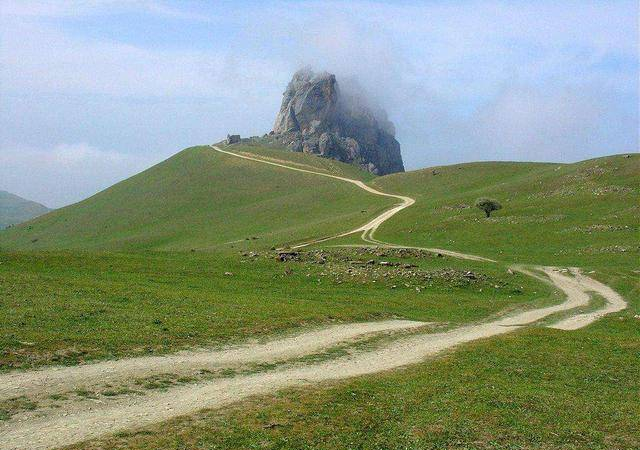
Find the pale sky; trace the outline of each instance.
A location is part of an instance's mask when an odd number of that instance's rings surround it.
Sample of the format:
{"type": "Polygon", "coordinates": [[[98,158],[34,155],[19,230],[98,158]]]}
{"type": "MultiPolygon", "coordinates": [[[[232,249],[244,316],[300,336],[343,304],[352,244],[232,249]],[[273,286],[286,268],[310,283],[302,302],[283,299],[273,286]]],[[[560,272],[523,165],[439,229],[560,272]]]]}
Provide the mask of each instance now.
{"type": "Polygon", "coordinates": [[[246,136],[270,131],[286,85],[295,70],[306,65],[336,73],[339,77],[355,77],[384,106],[395,125],[407,169],[475,160],[525,160],[570,162],[608,154],[638,151],[638,1],[407,1],[387,2],[267,1],[53,0],[47,1],[1,0],[0,9],[0,188],[54,207],[76,202],[189,146],[214,142],[233,132],[246,136]]]}

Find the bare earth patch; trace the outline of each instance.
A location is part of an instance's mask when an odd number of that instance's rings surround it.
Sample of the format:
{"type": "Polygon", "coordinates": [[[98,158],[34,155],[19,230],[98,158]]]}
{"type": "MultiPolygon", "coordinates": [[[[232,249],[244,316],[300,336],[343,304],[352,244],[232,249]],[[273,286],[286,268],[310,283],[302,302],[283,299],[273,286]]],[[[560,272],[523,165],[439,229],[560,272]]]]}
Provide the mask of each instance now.
{"type": "MultiPolygon", "coordinates": [[[[376,348],[357,351],[329,360],[296,364],[244,375],[218,378],[192,383],[173,382],[173,378],[157,377],[165,373],[177,374],[198,368],[232,367],[245,362],[282,360],[306,355],[367,334],[416,329],[426,325],[422,322],[394,321],[344,324],[270,341],[215,351],[207,350],[180,353],[164,357],[132,358],[74,367],[52,368],[21,373],[11,373],[0,377],[0,400],[20,399],[10,416],[0,422],[0,449],[45,449],[79,442],[118,431],[134,429],[207,408],[218,408],[251,396],[268,393],[279,389],[336,380],[388,370],[416,363],[445,350],[467,342],[512,332],[564,311],[571,311],[589,304],[591,291],[605,298],[605,306],[587,313],[575,313],[551,326],[568,331],[583,327],[603,316],[626,308],[626,303],[621,296],[608,287],[582,274],[577,268],[565,269],[542,267],[529,269],[514,266],[513,269],[552,284],[564,292],[566,298],[561,304],[517,312],[487,322],[467,325],[443,332],[420,333],[395,339],[376,348]],[[96,398],[86,387],[105,382],[145,376],[151,377],[160,384],[159,389],[151,389],[144,395],[114,395],[108,399],[96,398]],[[29,397],[55,394],[72,390],[88,393],[60,407],[41,411],[32,411],[29,397]]],[[[374,194],[398,198],[402,202],[360,227],[339,236],[359,233],[366,243],[392,248],[409,248],[479,261],[494,262],[480,256],[439,249],[408,247],[382,242],[374,238],[375,231],[386,220],[414,203],[414,199],[380,192],[359,181],[236,154],[213,147],[217,151],[237,157],[328,177],[354,184],[374,194]]],[[[338,237],[332,236],[293,246],[299,248],[338,237]]]]}

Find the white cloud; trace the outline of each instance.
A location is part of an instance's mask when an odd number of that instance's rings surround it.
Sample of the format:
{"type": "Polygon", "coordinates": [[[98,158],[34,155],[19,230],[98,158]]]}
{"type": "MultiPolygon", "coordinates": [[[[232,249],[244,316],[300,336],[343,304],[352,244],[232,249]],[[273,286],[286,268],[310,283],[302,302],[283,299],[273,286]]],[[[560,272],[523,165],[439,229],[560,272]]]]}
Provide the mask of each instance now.
{"type": "Polygon", "coordinates": [[[0,14],[6,16],[36,18],[59,18],[78,17],[96,15],[114,15],[129,12],[137,12],[177,19],[196,21],[209,21],[209,17],[201,14],[188,12],[171,6],[164,2],[155,0],[3,0],[0,10],[0,14]]]}
{"type": "Polygon", "coordinates": [[[32,200],[41,202],[51,207],[58,207],[81,200],[158,162],[157,158],[101,150],[84,143],[60,144],[50,148],[0,148],[0,188],[32,200]]]}
{"type": "Polygon", "coordinates": [[[475,115],[473,125],[479,147],[485,149],[485,158],[509,159],[552,160],[569,161],[574,158],[573,150],[581,147],[586,150],[589,146],[589,142],[598,132],[598,125],[606,112],[598,100],[570,90],[543,92],[520,86],[507,88],[475,115]]]}
{"type": "MultiPolygon", "coordinates": [[[[52,179],[65,168],[113,174],[103,182],[127,175],[119,155],[140,155],[140,167],[184,146],[211,141],[229,132],[256,133],[268,131],[279,105],[281,94],[293,70],[307,64],[345,76],[356,76],[388,111],[396,126],[407,168],[478,159],[573,159],[638,149],[637,21],[638,5],[634,2],[513,2],[509,1],[409,2],[394,3],[329,1],[242,3],[99,0],[3,1],[0,21],[0,152],[13,154],[40,149],[34,164],[52,152],[51,170],[40,164],[37,183],[12,181],[15,187],[42,184],[53,187],[52,203],[76,200],[81,194],[63,195],[52,179]],[[106,25],[116,23],[125,15],[132,24],[141,19],[157,34],[138,39],[107,33],[83,33],[83,27],[66,27],[98,16],[106,25]],[[165,19],[185,20],[175,26],[194,40],[177,44],[156,30],[170,21],[165,19]],[[51,146],[50,142],[87,142],[113,152],[90,150],[81,146],[51,146]]],[[[64,186],[83,194],[100,188],[89,179],[64,186]]],[[[24,179],[34,176],[25,160],[20,173],[24,179]]],[[[49,199],[46,187],[36,199],[49,199]]],[[[9,175],[4,168],[2,182],[9,175]]]]}
{"type": "Polygon", "coordinates": [[[265,87],[273,83],[273,73],[279,65],[265,59],[246,57],[240,58],[232,65],[227,59],[228,53],[224,49],[207,51],[175,50],[155,50],[118,42],[90,41],[70,37],[49,26],[38,25],[31,22],[11,21],[0,32],[1,39],[0,46],[0,84],[5,92],[30,92],[84,94],[103,94],[121,96],[203,96],[237,99],[256,94],[265,87]],[[230,73],[232,67],[242,68],[230,73]]]}

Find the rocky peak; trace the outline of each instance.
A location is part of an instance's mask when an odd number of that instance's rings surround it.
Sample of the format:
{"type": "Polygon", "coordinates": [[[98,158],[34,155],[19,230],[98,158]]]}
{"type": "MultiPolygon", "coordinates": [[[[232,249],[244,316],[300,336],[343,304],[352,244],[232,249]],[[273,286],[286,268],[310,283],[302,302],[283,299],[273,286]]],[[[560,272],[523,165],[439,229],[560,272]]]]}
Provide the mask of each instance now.
{"type": "Polygon", "coordinates": [[[295,73],[284,94],[282,104],[274,125],[273,135],[277,141],[285,145],[293,151],[302,151],[360,165],[364,169],[377,174],[385,174],[404,171],[399,144],[394,137],[394,126],[386,117],[384,111],[376,110],[370,107],[363,96],[355,93],[342,93],[334,75],[324,72],[317,74],[308,69],[302,69],[295,73]]]}

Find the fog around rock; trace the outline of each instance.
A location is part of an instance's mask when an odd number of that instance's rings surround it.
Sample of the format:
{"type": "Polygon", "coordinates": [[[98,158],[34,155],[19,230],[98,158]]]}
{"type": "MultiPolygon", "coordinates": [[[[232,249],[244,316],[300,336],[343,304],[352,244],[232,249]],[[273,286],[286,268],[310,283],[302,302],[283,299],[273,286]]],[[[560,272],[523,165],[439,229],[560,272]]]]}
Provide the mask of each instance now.
{"type": "Polygon", "coordinates": [[[404,171],[399,142],[394,138],[395,130],[382,108],[372,106],[363,89],[358,89],[355,83],[347,83],[347,89],[343,88],[335,75],[327,72],[315,72],[309,68],[302,68],[295,73],[283,95],[282,103],[274,124],[272,138],[293,151],[310,153],[358,165],[365,170],[380,175],[404,171]]]}

